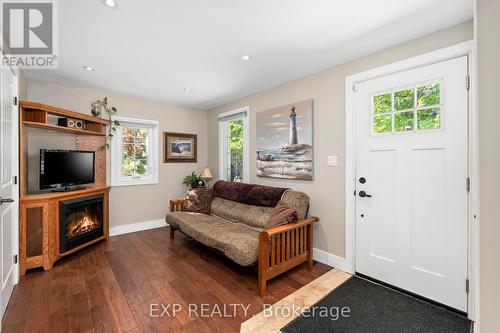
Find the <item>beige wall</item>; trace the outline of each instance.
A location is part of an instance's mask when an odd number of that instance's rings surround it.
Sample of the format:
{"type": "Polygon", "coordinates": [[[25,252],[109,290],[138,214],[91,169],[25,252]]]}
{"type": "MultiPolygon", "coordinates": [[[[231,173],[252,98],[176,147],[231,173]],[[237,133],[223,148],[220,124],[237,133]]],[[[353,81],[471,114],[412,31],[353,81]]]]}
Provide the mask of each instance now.
{"type": "Polygon", "coordinates": [[[20,100],[24,100],[27,99],[27,79],[25,73],[21,70],[20,69],[18,76],[18,97],[20,100]]]}
{"type": "Polygon", "coordinates": [[[499,149],[500,137],[498,126],[500,122],[499,96],[500,84],[500,0],[477,0],[477,17],[478,75],[479,118],[480,172],[480,327],[482,333],[499,332],[500,322],[498,315],[500,308],[500,178],[500,153],[499,149]]]}
{"type": "Polygon", "coordinates": [[[244,106],[250,106],[250,168],[251,182],[276,186],[290,187],[308,193],[311,198],[311,214],[318,215],[322,220],[316,225],[314,247],[344,258],[345,250],[345,104],[344,97],[346,76],[468,40],[473,39],[473,23],[470,21],[451,28],[377,53],[274,88],[258,94],[250,96],[209,111],[208,116],[208,147],[209,165],[216,174],[218,170],[218,131],[217,114],[244,106]],[[256,177],[255,154],[255,116],[257,112],[304,100],[314,98],[314,181],[289,181],[256,177]],[[338,167],[327,167],[326,162],[327,155],[338,155],[338,167]]]}
{"type": "MultiPolygon", "coordinates": [[[[118,115],[159,121],[159,184],[135,186],[113,187],[110,194],[110,227],[152,220],[163,219],[168,210],[167,204],[169,199],[184,196],[186,188],[181,183],[184,176],[194,170],[200,174],[206,162],[206,112],[198,110],[173,106],[162,103],[127,97],[118,94],[96,89],[80,88],[52,84],[29,80],[28,84],[27,93],[28,100],[45,103],[80,112],[90,114],[90,103],[107,95],[110,103],[118,108],[118,115]],[[162,135],[163,131],[194,133],[198,135],[198,163],[180,164],[171,163],[163,164],[163,148],[162,135]]],[[[49,141],[39,142],[36,146],[42,144],[46,145],[50,143],[50,138],[49,141]]],[[[53,135],[54,140],[60,140],[61,136],[53,135]]]]}

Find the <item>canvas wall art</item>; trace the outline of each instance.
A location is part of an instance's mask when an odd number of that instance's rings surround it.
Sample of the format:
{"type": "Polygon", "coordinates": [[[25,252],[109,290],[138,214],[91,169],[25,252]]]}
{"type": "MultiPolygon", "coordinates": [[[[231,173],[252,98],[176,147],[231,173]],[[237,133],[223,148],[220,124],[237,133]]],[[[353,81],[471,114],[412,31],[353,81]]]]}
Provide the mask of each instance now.
{"type": "Polygon", "coordinates": [[[257,176],[262,177],[302,180],[313,180],[313,99],[300,102],[257,113],[256,118],[257,170],[257,176]]]}

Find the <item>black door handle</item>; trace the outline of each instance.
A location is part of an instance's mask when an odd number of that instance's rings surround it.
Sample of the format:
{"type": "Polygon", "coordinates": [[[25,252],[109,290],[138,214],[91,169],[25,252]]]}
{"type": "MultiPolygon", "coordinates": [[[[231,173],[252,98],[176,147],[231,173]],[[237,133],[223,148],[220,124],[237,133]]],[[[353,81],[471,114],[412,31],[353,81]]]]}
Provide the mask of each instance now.
{"type": "Polygon", "coordinates": [[[371,198],[373,196],[369,194],[368,194],[364,191],[360,191],[359,194],[359,196],[364,198],[365,197],[371,198]]]}
{"type": "Polygon", "coordinates": [[[0,197],[0,205],[4,203],[10,203],[14,202],[14,199],[12,198],[4,198],[0,197]]]}

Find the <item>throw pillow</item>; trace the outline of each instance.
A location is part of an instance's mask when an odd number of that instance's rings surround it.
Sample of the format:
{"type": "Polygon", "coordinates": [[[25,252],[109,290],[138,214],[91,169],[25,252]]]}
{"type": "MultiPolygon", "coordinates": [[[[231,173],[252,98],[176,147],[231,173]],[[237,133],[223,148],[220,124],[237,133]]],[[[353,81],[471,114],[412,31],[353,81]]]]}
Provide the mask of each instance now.
{"type": "Polygon", "coordinates": [[[268,221],[267,229],[269,229],[296,221],[298,219],[296,210],[293,209],[286,205],[283,201],[279,201],[275,208],[272,210],[271,215],[268,221]]]}
{"type": "Polygon", "coordinates": [[[205,188],[199,188],[188,191],[186,204],[185,211],[190,212],[202,213],[205,214],[210,215],[211,211],[211,207],[212,195],[213,191],[205,188]]]}

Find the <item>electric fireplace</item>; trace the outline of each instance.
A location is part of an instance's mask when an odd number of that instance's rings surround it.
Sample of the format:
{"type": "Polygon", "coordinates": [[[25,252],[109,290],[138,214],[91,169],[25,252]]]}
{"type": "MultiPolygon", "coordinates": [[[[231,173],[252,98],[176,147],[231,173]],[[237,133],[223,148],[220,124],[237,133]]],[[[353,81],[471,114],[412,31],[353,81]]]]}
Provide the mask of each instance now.
{"type": "Polygon", "coordinates": [[[59,208],[59,212],[60,216],[59,221],[60,227],[59,231],[60,249],[60,254],[65,252],[99,237],[103,236],[103,221],[104,195],[98,195],[85,197],[64,201],[60,201],[59,208]]]}

